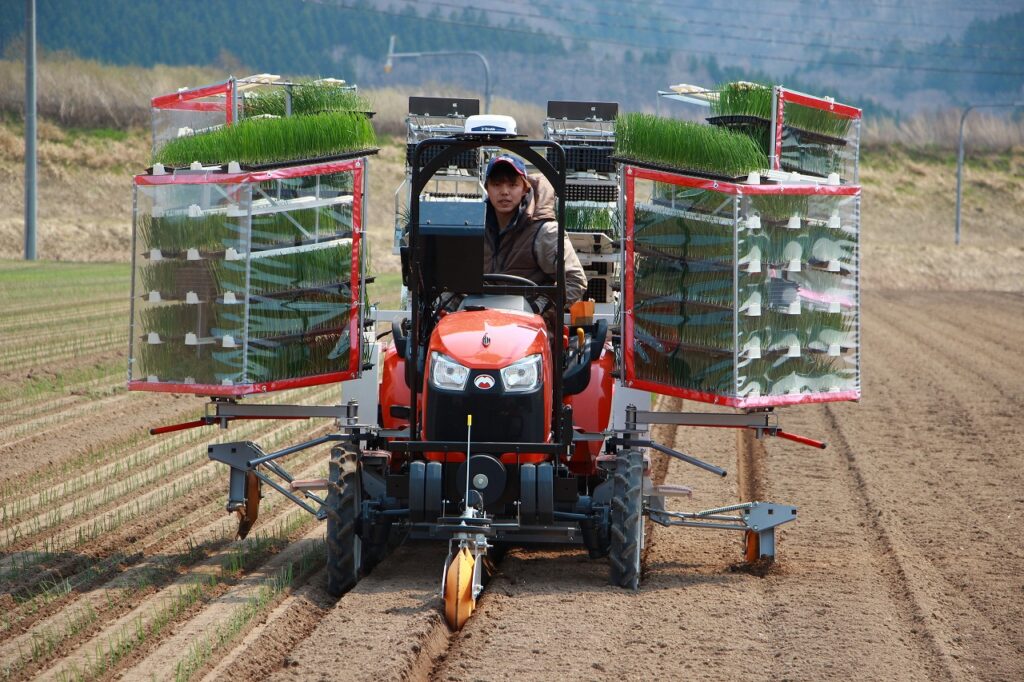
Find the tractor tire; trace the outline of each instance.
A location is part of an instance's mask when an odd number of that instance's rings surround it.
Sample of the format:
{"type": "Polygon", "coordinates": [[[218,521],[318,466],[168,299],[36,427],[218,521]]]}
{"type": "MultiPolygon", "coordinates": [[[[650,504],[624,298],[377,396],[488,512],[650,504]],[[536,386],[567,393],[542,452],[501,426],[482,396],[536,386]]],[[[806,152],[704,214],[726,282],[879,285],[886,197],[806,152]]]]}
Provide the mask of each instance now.
{"type": "Polygon", "coordinates": [[[326,535],[327,553],[326,571],[327,575],[327,592],[333,596],[340,597],[357,583],[362,571],[362,542],[357,532],[358,521],[361,510],[361,486],[359,472],[358,453],[346,446],[339,446],[332,449],[329,466],[328,493],[326,502],[327,520],[327,531],[326,535]]]}
{"type": "Polygon", "coordinates": [[[641,552],[644,526],[642,508],[643,462],[642,454],[635,450],[626,450],[618,454],[613,475],[613,495],[611,500],[610,541],[609,561],[610,565],[610,583],[626,589],[638,590],[641,568],[641,552]]]}

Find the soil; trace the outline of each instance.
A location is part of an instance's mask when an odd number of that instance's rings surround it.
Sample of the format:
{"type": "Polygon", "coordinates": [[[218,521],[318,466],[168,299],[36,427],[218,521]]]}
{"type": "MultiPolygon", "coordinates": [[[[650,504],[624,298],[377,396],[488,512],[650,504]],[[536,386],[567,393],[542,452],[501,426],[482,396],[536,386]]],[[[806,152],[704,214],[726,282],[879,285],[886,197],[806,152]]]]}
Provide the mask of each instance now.
{"type": "MultiPolygon", "coordinates": [[[[321,561],[295,573],[257,608],[252,599],[321,536],[323,525],[291,525],[296,508],[267,488],[257,528],[246,542],[231,539],[235,521],[224,513],[226,475],[206,476],[205,445],[212,439],[294,442],[323,432],[323,424],[253,424],[148,438],[146,427],[194,418],[202,404],[197,398],[122,392],[120,372],[32,400],[0,402],[0,678],[51,678],[75,671],[89,678],[169,678],[190,665],[193,679],[273,680],[793,679],[1024,680],[1024,553],[1017,521],[1024,513],[1024,434],[1019,417],[1024,395],[1019,339],[1024,335],[1024,271],[1019,210],[1024,197],[1013,169],[978,190],[1003,200],[982,202],[994,219],[967,221],[964,247],[950,245],[948,180],[880,165],[865,173],[862,327],[863,398],[860,402],[795,407],[780,411],[785,430],[828,442],[825,450],[718,429],[657,427],[657,440],[728,469],[725,479],[655,454],[655,479],[693,487],[693,496],[668,499],[671,510],[698,510],[757,498],[797,506],[798,519],[779,528],[777,562],[746,571],[739,532],[647,526],[640,590],[634,593],[607,585],[608,564],[572,547],[513,548],[503,557],[464,630],[452,633],[443,620],[438,592],[446,547],[441,543],[405,543],[341,599],[327,597],[321,561]],[[177,610],[184,587],[204,579],[210,584],[177,610]],[[169,496],[143,474],[159,471],[169,496]],[[191,470],[174,468],[186,456],[198,457],[191,470]],[[929,182],[941,191],[927,202],[929,182]],[[909,190],[889,181],[906,176],[909,190]],[[221,633],[225,643],[207,647],[221,633]]],[[[297,477],[323,476],[326,447],[294,456],[297,477]]],[[[111,347],[53,360],[49,368],[60,373],[120,351],[111,347]]],[[[334,401],[335,387],[284,395],[285,400],[334,401]]],[[[13,364],[2,377],[3,382],[23,382],[41,369],[13,364]]],[[[707,410],[707,406],[661,398],[658,410],[707,410]]],[[[390,174],[402,150],[396,145],[377,160],[390,174]]],[[[374,230],[381,245],[391,237],[380,208],[374,230]]],[[[72,237],[51,247],[64,255],[86,246],[72,237]]],[[[14,221],[5,203],[0,231],[14,221]]]]}

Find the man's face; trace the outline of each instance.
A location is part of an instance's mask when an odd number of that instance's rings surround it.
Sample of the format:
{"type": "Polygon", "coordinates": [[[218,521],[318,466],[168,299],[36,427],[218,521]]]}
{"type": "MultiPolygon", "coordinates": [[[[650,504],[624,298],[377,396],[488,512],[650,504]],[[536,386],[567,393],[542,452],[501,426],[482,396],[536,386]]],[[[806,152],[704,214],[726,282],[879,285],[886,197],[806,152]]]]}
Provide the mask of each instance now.
{"type": "Polygon", "coordinates": [[[499,216],[508,216],[518,208],[526,192],[525,184],[519,175],[511,177],[499,177],[488,180],[486,188],[490,202],[499,216]]]}

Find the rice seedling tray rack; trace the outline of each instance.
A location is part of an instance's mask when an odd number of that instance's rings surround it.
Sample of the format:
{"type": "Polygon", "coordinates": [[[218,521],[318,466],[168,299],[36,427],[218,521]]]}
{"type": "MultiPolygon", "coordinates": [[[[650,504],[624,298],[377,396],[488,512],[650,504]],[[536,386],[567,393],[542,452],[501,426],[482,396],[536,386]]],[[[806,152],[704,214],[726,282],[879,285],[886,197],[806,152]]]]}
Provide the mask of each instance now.
{"type": "Polygon", "coordinates": [[[283,167],[243,170],[233,163],[227,173],[222,167],[135,175],[132,306],[128,389],[230,397],[352,379],[360,374],[365,253],[361,247],[366,158],[359,156],[283,167]]]}
{"type": "Polygon", "coordinates": [[[631,387],[710,403],[748,409],[806,403],[857,400],[860,396],[859,290],[859,186],[822,184],[747,184],[667,170],[654,164],[625,164],[621,170],[624,241],[623,323],[624,383],[631,387]]]}
{"type": "MultiPolygon", "coordinates": [[[[291,167],[297,165],[307,165],[364,158],[379,153],[379,148],[373,147],[363,149],[317,157],[265,163],[238,163],[241,171],[260,171],[291,167]]],[[[221,164],[221,171],[229,172],[230,164],[221,164]]]]}

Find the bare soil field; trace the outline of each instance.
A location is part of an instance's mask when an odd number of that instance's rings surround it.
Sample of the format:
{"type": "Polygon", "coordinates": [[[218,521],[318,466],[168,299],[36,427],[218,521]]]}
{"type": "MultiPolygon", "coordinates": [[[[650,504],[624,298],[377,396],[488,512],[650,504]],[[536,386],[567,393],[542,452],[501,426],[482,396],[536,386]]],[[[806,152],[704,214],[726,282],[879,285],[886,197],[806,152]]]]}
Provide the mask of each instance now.
{"type": "MultiPolygon", "coordinates": [[[[197,418],[201,399],[125,392],[128,303],[129,167],[140,167],[137,139],[99,141],[52,130],[52,161],[44,166],[41,253],[49,259],[111,262],[0,262],[0,679],[348,680],[353,679],[823,679],[1018,680],[1024,678],[1024,550],[1017,521],[1024,512],[1024,433],[1017,410],[1024,408],[1020,339],[1024,333],[1024,189],[1020,151],[992,160],[990,172],[969,172],[963,247],[952,247],[951,181],[946,161],[869,157],[863,172],[863,401],[791,408],[781,414],[785,429],[829,442],[824,452],[780,440],[757,441],[718,429],[661,429],[657,439],[729,469],[723,480],[676,461],[656,461],[660,480],[694,486],[694,499],[673,501],[673,509],[695,510],[748,499],[767,499],[799,506],[799,519],[779,532],[779,561],[762,575],[742,570],[737,534],[648,526],[639,593],[607,586],[607,565],[574,548],[513,549],[503,558],[465,629],[452,634],[438,608],[443,545],[406,543],[338,601],[325,594],[323,526],[277,494],[267,493],[256,528],[246,541],[233,540],[234,520],[224,512],[228,472],[205,455],[208,443],[251,438],[270,448],[324,432],[329,424],[293,422],[207,428],[151,438],[148,427],[197,418]],[[103,160],[114,154],[127,165],[116,169],[103,160]]],[[[6,189],[0,209],[0,257],[17,258],[20,248],[20,180],[11,128],[0,127],[0,176],[6,189]]],[[[370,233],[378,255],[389,251],[391,195],[400,178],[401,146],[389,140],[376,160],[370,233]]],[[[327,452],[320,447],[294,456],[288,466],[301,477],[322,476],[327,452]]],[[[340,399],[336,385],[262,398],[325,404],[340,399]]],[[[660,409],[702,409],[701,405],[661,399],[660,409]]],[[[395,265],[381,254],[378,269],[388,273],[395,265]]]]}

